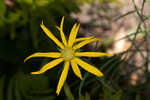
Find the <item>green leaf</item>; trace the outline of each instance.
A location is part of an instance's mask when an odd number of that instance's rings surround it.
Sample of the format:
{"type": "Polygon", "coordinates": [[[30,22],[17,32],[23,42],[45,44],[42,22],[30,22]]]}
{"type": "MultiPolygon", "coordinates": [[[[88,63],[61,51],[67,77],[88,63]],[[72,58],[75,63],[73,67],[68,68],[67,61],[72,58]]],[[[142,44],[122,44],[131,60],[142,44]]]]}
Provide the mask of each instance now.
{"type": "Polygon", "coordinates": [[[71,91],[67,83],[65,83],[64,86],[64,91],[66,95],[68,100],[75,100],[75,99],[72,93],[71,92],[71,91]]]}
{"type": "Polygon", "coordinates": [[[103,87],[104,96],[103,94],[103,96],[104,100],[112,100],[112,96],[110,91],[105,87],[103,87]]]}
{"type": "Polygon", "coordinates": [[[8,89],[7,94],[8,92],[7,100],[13,100],[13,94],[14,90],[13,92],[14,88],[14,77],[13,77],[9,80],[8,89]]]}
{"type": "Polygon", "coordinates": [[[111,59],[110,59],[105,63],[101,66],[101,70],[108,69],[108,67],[111,67],[109,65],[113,64],[116,60],[117,62],[120,57],[116,55],[116,56],[111,57],[111,59]]]}
{"type": "Polygon", "coordinates": [[[109,2],[107,3],[112,2],[118,2],[116,3],[120,2],[119,3],[121,2],[118,0],[99,0],[99,2],[109,2]]]}
{"type": "Polygon", "coordinates": [[[137,93],[136,96],[136,100],[142,100],[139,98],[141,98],[140,94],[137,93]]]}
{"type": "MultiPolygon", "coordinates": [[[[0,26],[1,28],[4,24],[4,21],[0,18],[0,26]]],[[[6,33],[2,33],[0,34],[5,34],[6,33]]],[[[1,38],[2,35],[0,35],[1,38]]]]}
{"type": "Polygon", "coordinates": [[[29,5],[33,4],[33,0],[17,0],[17,2],[21,4],[22,2],[22,4],[25,3],[29,5]]]}
{"type": "Polygon", "coordinates": [[[4,98],[7,98],[7,100],[54,100],[54,96],[51,95],[51,91],[52,92],[49,88],[47,83],[43,76],[42,77],[38,76],[36,79],[36,77],[32,78],[34,77],[29,77],[29,76],[22,73],[23,74],[19,73],[20,74],[16,73],[18,74],[12,75],[10,77],[10,75],[6,77],[7,76],[1,76],[0,79],[0,100],[4,100],[4,98]]]}
{"type": "Polygon", "coordinates": [[[112,96],[112,100],[120,100],[123,93],[121,90],[117,92],[112,96]]]}
{"type": "Polygon", "coordinates": [[[35,26],[37,26],[35,22],[35,20],[36,20],[34,16],[32,16],[30,23],[30,31],[32,32],[32,36],[33,46],[36,48],[38,48],[38,39],[39,41],[38,36],[38,27],[35,26]]]}
{"type": "Polygon", "coordinates": [[[4,16],[4,15],[6,11],[6,3],[5,5],[4,0],[0,0],[0,17],[4,16]]]}
{"type": "Polygon", "coordinates": [[[20,90],[18,85],[19,85],[15,79],[15,98],[16,96],[15,100],[21,100],[22,99],[21,96],[20,90]]]}
{"type": "MultiPolygon", "coordinates": [[[[20,91],[20,92],[23,98],[24,96],[25,100],[53,100],[55,98],[52,94],[52,92],[53,92],[51,88],[49,88],[49,84],[48,79],[46,76],[42,75],[26,75],[21,72],[19,73],[16,75],[15,74],[16,80],[16,84],[18,84],[18,89],[19,87],[18,91],[20,91]]],[[[16,94],[19,95],[18,93],[16,94]]]]}
{"type": "Polygon", "coordinates": [[[97,80],[101,82],[104,87],[108,89],[106,90],[109,90],[111,92],[115,92],[115,90],[106,83],[104,77],[96,77],[97,80]]]}
{"type": "Polygon", "coordinates": [[[34,4],[33,3],[33,0],[21,0],[25,2],[23,3],[26,3],[30,5],[34,4]]]}
{"type": "Polygon", "coordinates": [[[77,100],[85,100],[83,95],[80,95],[79,99],[77,100]]]}
{"type": "Polygon", "coordinates": [[[7,77],[3,76],[0,76],[0,100],[4,100],[4,93],[3,90],[4,92],[5,79],[7,77]]]}
{"type": "Polygon", "coordinates": [[[18,10],[17,12],[13,13],[15,12],[9,12],[7,20],[7,22],[11,24],[16,22],[19,21],[20,15],[21,14],[18,10]]]}
{"type": "Polygon", "coordinates": [[[49,4],[55,0],[36,0],[35,2],[37,6],[44,6],[49,4]]]}
{"type": "Polygon", "coordinates": [[[16,27],[15,24],[12,24],[10,27],[10,39],[13,40],[15,39],[16,35],[15,31],[16,27]]]}
{"type": "Polygon", "coordinates": [[[17,63],[15,62],[20,61],[22,54],[21,56],[22,49],[20,52],[20,50],[16,48],[16,46],[10,44],[12,44],[11,41],[7,41],[7,40],[0,39],[0,45],[2,48],[0,50],[0,59],[3,59],[3,61],[6,61],[10,63],[17,63]]]}
{"type": "Polygon", "coordinates": [[[91,100],[90,96],[87,92],[85,95],[85,100],[91,100]]]}
{"type": "Polygon", "coordinates": [[[81,96],[82,88],[85,82],[85,81],[89,74],[90,73],[86,72],[83,78],[80,83],[79,90],[78,95],[79,93],[79,98],[81,96]]]}
{"type": "Polygon", "coordinates": [[[92,0],[84,0],[89,4],[93,3],[92,2],[92,0]]]}

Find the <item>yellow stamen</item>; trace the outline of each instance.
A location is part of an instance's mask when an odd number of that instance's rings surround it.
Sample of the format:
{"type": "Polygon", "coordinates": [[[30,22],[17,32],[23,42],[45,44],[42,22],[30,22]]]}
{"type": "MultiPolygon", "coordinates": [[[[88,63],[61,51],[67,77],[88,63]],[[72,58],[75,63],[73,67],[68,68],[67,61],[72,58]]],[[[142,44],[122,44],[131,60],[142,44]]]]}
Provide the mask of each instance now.
{"type": "Polygon", "coordinates": [[[61,51],[62,57],[65,58],[63,59],[67,61],[72,59],[74,55],[74,50],[72,48],[66,47],[61,51]]]}

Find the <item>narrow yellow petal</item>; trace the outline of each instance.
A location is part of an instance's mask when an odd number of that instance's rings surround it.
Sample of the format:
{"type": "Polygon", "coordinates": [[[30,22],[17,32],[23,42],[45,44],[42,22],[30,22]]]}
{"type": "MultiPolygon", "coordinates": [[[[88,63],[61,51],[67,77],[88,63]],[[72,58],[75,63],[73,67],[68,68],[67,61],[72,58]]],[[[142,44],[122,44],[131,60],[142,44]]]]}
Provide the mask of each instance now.
{"type": "Polygon", "coordinates": [[[62,87],[63,87],[63,85],[67,77],[68,72],[69,68],[69,63],[70,65],[69,61],[66,61],[64,65],[64,68],[61,75],[57,86],[57,88],[56,92],[58,96],[60,92],[62,87]]]}
{"type": "Polygon", "coordinates": [[[24,61],[25,62],[29,59],[35,57],[46,57],[57,58],[61,56],[61,53],[55,52],[50,52],[44,53],[39,52],[35,53],[27,57],[24,61]]]}
{"type": "Polygon", "coordinates": [[[72,41],[74,33],[75,33],[75,31],[77,24],[74,24],[72,28],[69,36],[68,44],[71,48],[71,45],[73,41],[72,41]]]}
{"type": "Polygon", "coordinates": [[[51,31],[47,29],[43,23],[43,21],[41,25],[40,25],[43,30],[47,36],[51,39],[62,49],[64,49],[64,45],[51,33],[51,31]]]}
{"type": "Polygon", "coordinates": [[[97,68],[93,66],[78,58],[74,58],[77,63],[78,64],[84,69],[89,72],[95,75],[100,77],[103,76],[103,73],[97,69],[97,68]]]}
{"type": "Polygon", "coordinates": [[[74,50],[78,49],[87,44],[91,42],[97,41],[101,41],[99,40],[101,39],[95,38],[87,40],[86,40],[79,43],[73,47],[74,50]]]}
{"type": "Polygon", "coordinates": [[[60,32],[61,37],[62,41],[63,42],[65,46],[67,46],[67,42],[63,31],[63,27],[64,19],[64,15],[63,17],[60,25],[60,29],[59,27],[56,27],[60,32]]]}
{"type": "Polygon", "coordinates": [[[76,76],[80,78],[82,81],[82,76],[79,68],[77,64],[73,58],[71,61],[72,68],[76,76]]]}
{"type": "Polygon", "coordinates": [[[77,52],[76,51],[75,56],[79,56],[90,57],[95,57],[108,56],[112,56],[112,54],[99,52],[77,52]]]}
{"type": "Polygon", "coordinates": [[[79,29],[80,25],[79,23],[77,27],[76,24],[75,24],[72,29],[70,33],[70,34],[68,42],[68,46],[71,47],[72,47],[72,46],[74,43],[79,29]]]}
{"type": "Polygon", "coordinates": [[[88,40],[94,38],[94,36],[89,36],[91,37],[86,37],[78,38],[74,41],[76,42],[79,42],[84,40],[88,40]]]}
{"type": "Polygon", "coordinates": [[[43,66],[40,70],[35,72],[31,72],[31,74],[41,74],[50,69],[54,67],[63,61],[63,58],[60,58],[56,59],[43,66]]]}

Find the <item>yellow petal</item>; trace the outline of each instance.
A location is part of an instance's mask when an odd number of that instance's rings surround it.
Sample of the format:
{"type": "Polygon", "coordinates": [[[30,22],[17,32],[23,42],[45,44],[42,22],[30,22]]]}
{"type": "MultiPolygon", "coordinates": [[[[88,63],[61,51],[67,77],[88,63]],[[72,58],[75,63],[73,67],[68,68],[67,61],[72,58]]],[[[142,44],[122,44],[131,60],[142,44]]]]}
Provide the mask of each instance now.
{"type": "Polygon", "coordinates": [[[73,47],[74,50],[78,49],[87,44],[91,42],[98,41],[99,40],[100,42],[100,39],[96,38],[94,38],[92,39],[86,40],[79,43],[73,47]]]}
{"type": "Polygon", "coordinates": [[[75,41],[78,30],[80,26],[80,23],[77,27],[76,25],[77,24],[75,24],[72,29],[70,33],[68,44],[69,47],[73,47],[72,46],[75,41]]]}
{"type": "Polygon", "coordinates": [[[61,56],[61,53],[55,52],[50,52],[44,53],[39,52],[35,53],[27,57],[24,61],[25,62],[29,59],[35,57],[46,57],[57,58],[61,56]]]}
{"type": "Polygon", "coordinates": [[[56,59],[43,66],[40,70],[35,72],[31,72],[31,74],[41,74],[50,69],[54,67],[63,61],[63,58],[60,58],[56,59]]]}
{"type": "Polygon", "coordinates": [[[63,87],[63,85],[67,77],[68,72],[69,68],[69,61],[66,61],[64,65],[64,68],[61,75],[57,86],[57,89],[56,92],[58,96],[60,92],[62,87],[63,87]]]}
{"type": "Polygon", "coordinates": [[[77,64],[73,58],[71,61],[72,68],[76,76],[80,78],[82,81],[82,76],[79,68],[77,64]]]}
{"type": "Polygon", "coordinates": [[[78,58],[73,58],[76,60],[77,64],[79,64],[82,68],[91,73],[95,75],[100,77],[103,76],[103,73],[97,69],[97,68],[93,66],[78,58]]]}
{"type": "Polygon", "coordinates": [[[64,15],[63,17],[60,25],[60,29],[59,27],[56,27],[60,32],[61,37],[63,42],[65,46],[67,46],[67,42],[63,31],[63,27],[64,19],[64,15]]]}
{"type": "Polygon", "coordinates": [[[73,40],[73,35],[74,35],[77,24],[74,24],[72,28],[69,36],[68,44],[71,48],[71,44],[73,44],[72,41],[73,43],[72,38],[73,40]]]}
{"type": "Polygon", "coordinates": [[[41,25],[40,25],[43,30],[47,36],[51,39],[62,49],[64,49],[64,45],[51,33],[51,31],[47,29],[43,23],[43,21],[41,25]]]}
{"type": "Polygon", "coordinates": [[[88,40],[94,38],[94,36],[89,36],[91,37],[86,37],[78,38],[74,41],[76,42],[83,41],[84,40],[88,40]]]}
{"type": "Polygon", "coordinates": [[[77,52],[76,51],[75,56],[79,56],[90,57],[95,57],[108,56],[112,56],[112,54],[99,52],[77,52]]]}

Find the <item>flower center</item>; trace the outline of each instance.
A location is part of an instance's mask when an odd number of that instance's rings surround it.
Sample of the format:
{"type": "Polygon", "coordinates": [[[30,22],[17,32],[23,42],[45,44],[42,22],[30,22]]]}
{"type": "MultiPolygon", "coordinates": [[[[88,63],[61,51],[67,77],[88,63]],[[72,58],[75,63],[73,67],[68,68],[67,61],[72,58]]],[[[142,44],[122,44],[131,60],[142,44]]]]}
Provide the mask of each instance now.
{"type": "Polygon", "coordinates": [[[72,48],[66,47],[61,51],[62,57],[66,60],[71,60],[72,59],[74,55],[74,50],[73,52],[72,48]]]}

